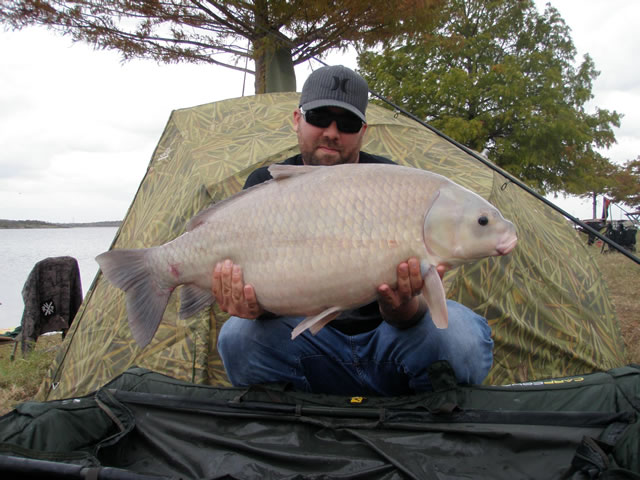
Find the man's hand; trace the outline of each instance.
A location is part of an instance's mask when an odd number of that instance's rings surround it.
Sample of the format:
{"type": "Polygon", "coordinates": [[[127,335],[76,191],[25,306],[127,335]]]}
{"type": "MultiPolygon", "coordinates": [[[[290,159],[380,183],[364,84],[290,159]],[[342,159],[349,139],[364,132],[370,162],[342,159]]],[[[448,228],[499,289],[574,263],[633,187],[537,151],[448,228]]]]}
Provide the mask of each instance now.
{"type": "MultiPolygon", "coordinates": [[[[384,320],[400,328],[412,326],[418,314],[425,315],[427,308],[426,302],[420,294],[424,284],[421,274],[420,263],[417,258],[411,257],[407,262],[403,262],[397,266],[397,285],[394,290],[387,284],[383,284],[378,287],[378,301],[381,314],[384,320]]],[[[448,269],[446,265],[437,265],[437,271],[441,279],[448,269]]]]}
{"type": "Polygon", "coordinates": [[[239,265],[235,265],[228,259],[223,262],[218,263],[214,268],[212,280],[212,290],[218,304],[221,309],[233,316],[250,319],[254,319],[264,313],[264,309],[258,304],[256,295],[253,286],[244,284],[242,270],[239,265]]]}

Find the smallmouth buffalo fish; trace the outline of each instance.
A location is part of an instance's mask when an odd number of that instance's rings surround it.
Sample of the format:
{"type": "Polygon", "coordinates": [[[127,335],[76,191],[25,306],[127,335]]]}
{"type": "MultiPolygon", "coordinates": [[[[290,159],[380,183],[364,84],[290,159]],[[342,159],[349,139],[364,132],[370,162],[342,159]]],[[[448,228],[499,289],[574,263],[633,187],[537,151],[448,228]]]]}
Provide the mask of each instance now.
{"type": "Polygon", "coordinates": [[[253,285],[260,305],[274,314],[307,316],[292,332],[292,339],[308,328],[314,334],[345,310],[375,301],[378,286],[385,283],[395,288],[397,265],[413,256],[419,259],[425,283],[423,293],[436,327],[446,328],[448,324],[445,292],[435,267],[440,264],[454,266],[486,257],[508,254],[518,242],[515,227],[494,207],[478,195],[437,174],[414,168],[384,164],[345,164],[327,167],[272,165],[269,170],[274,179],[243,191],[202,211],[189,222],[186,233],[163,245],[144,249],[113,250],[100,254],[96,259],[109,282],[126,292],[128,319],[133,337],[142,348],[154,337],[173,290],[181,284],[180,318],[187,318],[215,302],[211,285],[215,263],[229,259],[241,266],[245,283],[253,285]]]}

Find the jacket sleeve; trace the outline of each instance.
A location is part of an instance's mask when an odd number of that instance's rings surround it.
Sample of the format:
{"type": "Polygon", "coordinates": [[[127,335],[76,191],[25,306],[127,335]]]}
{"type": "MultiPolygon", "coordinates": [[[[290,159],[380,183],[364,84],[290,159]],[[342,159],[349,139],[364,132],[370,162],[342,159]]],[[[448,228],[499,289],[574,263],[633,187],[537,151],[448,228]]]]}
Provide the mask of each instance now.
{"type": "Polygon", "coordinates": [[[257,185],[266,181],[272,179],[267,167],[262,167],[255,170],[250,174],[245,182],[243,189],[246,189],[253,186],[257,185]]]}

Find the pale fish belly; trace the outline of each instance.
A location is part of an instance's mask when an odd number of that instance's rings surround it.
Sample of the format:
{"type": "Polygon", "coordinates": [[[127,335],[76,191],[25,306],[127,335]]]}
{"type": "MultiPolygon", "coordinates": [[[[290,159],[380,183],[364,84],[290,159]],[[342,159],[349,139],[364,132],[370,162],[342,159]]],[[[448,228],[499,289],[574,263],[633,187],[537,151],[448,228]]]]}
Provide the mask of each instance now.
{"type": "Polygon", "coordinates": [[[350,308],[374,300],[377,286],[383,283],[395,284],[397,265],[411,256],[426,257],[422,230],[426,208],[426,197],[433,193],[405,184],[400,188],[394,188],[394,182],[385,181],[385,177],[372,177],[368,179],[358,179],[359,183],[333,180],[311,188],[299,181],[286,184],[287,180],[279,181],[260,191],[266,198],[252,204],[250,209],[236,204],[240,216],[246,220],[240,224],[233,223],[226,226],[229,230],[220,244],[233,244],[233,249],[224,254],[243,267],[245,282],[254,285],[260,304],[274,313],[307,315],[320,312],[331,306],[350,308]],[[309,190],[303,195],[299,194],[302,188],[309,190]]]}

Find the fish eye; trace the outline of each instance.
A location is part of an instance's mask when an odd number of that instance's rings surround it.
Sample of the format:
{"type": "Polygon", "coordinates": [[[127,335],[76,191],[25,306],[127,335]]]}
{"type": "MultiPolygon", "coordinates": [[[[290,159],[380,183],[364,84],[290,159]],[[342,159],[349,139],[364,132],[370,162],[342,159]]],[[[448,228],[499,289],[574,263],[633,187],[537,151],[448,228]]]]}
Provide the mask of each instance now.
{"type": "Polygon", "coordinates": [[[486,226],[489,222],[489,220],[487,216],[483,215],[478,218],[478,224],[482,226],[486,226]]]}

